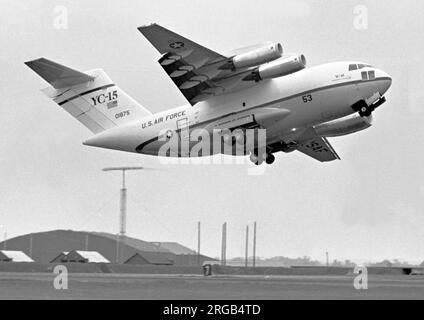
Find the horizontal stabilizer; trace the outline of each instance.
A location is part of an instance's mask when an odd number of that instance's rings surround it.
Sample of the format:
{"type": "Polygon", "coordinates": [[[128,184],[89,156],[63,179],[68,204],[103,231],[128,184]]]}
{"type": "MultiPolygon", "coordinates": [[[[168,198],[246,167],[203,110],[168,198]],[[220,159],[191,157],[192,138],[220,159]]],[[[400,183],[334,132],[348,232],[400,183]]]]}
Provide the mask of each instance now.
{"type": "Polygon", "coordinates": [[[24,63],[29,67],[45,80],[49,83],[56,89],[61,89],[74,86],[80,84],[88,82],[94,80],[94,77],[59,64],[44,58],[39,59],[35,60],[24,63]]]}

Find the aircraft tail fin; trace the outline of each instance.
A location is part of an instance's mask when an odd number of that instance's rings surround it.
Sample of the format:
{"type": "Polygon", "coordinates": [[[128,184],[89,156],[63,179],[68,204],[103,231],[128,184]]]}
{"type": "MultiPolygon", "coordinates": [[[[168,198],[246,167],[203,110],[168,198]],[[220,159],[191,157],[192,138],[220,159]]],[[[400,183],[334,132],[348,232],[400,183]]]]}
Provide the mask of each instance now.
{"type": "Polygon", "coordinates": [[[102,69],[97,69],[85,72],[80,72],[44,58],[24,63],[52,86],[43,90],[45,94],[79,121],[91,131],[96,134],[111,128],[129,123],[151,114],[151,112],[146,109],[129,96],[114,83],[102,69]]]}
{"type": "Polygon", "coordinates": [[[42,58],[24,63],[29,67],[46,81],[52,85],[56,89],[61,89],[74,86],[80,84],[88,82],[94,80],[94,77],[88,75],[84,73],[77,71],[44,58],[42,58]]]}

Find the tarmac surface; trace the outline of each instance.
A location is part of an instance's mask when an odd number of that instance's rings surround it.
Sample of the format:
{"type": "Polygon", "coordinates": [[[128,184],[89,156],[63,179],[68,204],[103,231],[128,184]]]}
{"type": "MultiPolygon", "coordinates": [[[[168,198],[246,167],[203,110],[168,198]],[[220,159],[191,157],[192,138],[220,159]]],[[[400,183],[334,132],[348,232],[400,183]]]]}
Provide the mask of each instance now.
{"type": "Polygon", "coordinates": [[[54,288],[54,274],[46,274],[0,273],[0,299],[150,299],[156,300],[167,299],[195,300],[258,299],[282,300],[291,299],[424,299],[424,276],[398,275],[399,276],[368,275],[368,290],[356,290],[353,285],[354,276],[215,276],[205,277],[197,275],[139,275],[117,274],[69,274],[68,290],[58,290],[54,288]]]}

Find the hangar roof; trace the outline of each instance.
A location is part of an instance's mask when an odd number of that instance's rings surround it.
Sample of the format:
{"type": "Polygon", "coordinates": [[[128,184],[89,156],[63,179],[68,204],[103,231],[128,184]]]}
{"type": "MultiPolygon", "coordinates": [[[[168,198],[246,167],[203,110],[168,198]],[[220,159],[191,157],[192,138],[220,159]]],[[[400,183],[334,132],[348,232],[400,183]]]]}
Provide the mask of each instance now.
{"type": "MultiPolygon", "coordinates": [[[[73,251],[88,262],[91,263],[110,263],[110,261],[108,260],[98,252],[94,251],[85,251],[75,250],[77,251],[73,251]]],[[[73,252],[69,252],[66,256],[70,256],[73,252]]]]}
{"type": "Polygon", "coordinates": [[[178,243],[174,242],[153,242],[151,243],[155,245],[159,248],[162,249],[167,250],[177,255],[197,255],[196,251],[190,249],[178,243]]]}
{"type": "Polygon", "coordinates": [[[62,252],[51,261],[49,262],[53,263],[58,262],[62,262],[62,260],[66,257],[69,252],[68,251],[64,251],[62,252]]]}
{"type": "Polygon", "coordinates": [[[139,252],[132,256],[124,262],[124,264],[128,264],[139,257],[144,260],[150,264],[159,265],[172,265],[173,261],[169,260],[167,257],[160,253],[144,252],[139,252]]]}
{"type": "Polygon", "coordinates": [[[23,252],[21,251],[15,251],[1,250],[0,253],[0,260],[9,260],[13,262],[34,262],[32,259],[23,252]]]}
{"type": "MultiPolygon", "coordinates": [[[[170,251],[164,248],[160,248],[152,243],[134,238],[133,238],[126,236],[124,238],[126,244],[138,250],[145,252],[155,252],[170,253],[170,251]]],[[[106,237],[115,241],[116,239],[116,235],[100,232],[99,233],[95,232],[90,233],[100,235],[106,237]]]]}

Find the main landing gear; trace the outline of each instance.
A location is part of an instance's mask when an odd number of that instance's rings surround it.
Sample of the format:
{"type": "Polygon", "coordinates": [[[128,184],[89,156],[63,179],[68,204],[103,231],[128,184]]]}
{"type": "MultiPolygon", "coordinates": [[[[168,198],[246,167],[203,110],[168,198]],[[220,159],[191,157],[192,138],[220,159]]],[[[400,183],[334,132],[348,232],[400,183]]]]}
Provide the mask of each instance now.
{"type": "Polygon", "coordinates": [[[361,117],[369,117],[375,109],[381,105],[386,102],[385,96],[377,100],[377,101],[370,105],[367,104],[365,100],[363,100],[359,101],[352,106],[353,109],[358,112],[361,117]]]}
{"type": "Polygon", "coordinates": [[[259,166],[260,165],[265,161],[269,165],[275,162],[275,157],[272,153],[268,152],[262,153],[263,154],[258,154],[258,150],[253,151],[250,156],[250,161],[259,166]]]}
{"type": "Polygon", "coordinates": [[[268,153],[265,161],[267,161],[265,162],[269,165],[273,163],[274,163],[275,159],[275,157],[272,153],[268,153]]]}

